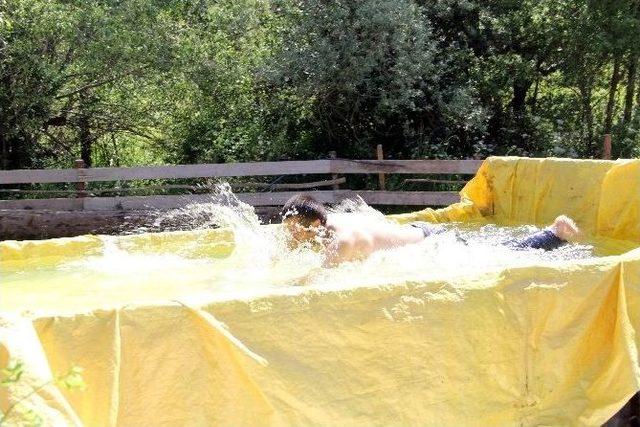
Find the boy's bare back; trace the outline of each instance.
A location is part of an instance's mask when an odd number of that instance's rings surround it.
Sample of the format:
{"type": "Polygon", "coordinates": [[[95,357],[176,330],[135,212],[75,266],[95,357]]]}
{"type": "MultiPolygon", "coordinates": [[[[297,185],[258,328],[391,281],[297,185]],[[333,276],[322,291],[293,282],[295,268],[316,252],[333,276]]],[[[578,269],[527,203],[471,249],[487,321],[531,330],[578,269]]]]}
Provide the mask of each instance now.
{"type": "Polygon", "coordinates": [[[351,261],[365,258],[375,251],[421,242],[425,237],[422,231],[414,227],[399,225],[382,219],[374,218],[364,215],[355,213],[341,214],[329,214],[325,226],[332,237],[327,247],[327,264],[334,264],[346,261],[351,261]]]}

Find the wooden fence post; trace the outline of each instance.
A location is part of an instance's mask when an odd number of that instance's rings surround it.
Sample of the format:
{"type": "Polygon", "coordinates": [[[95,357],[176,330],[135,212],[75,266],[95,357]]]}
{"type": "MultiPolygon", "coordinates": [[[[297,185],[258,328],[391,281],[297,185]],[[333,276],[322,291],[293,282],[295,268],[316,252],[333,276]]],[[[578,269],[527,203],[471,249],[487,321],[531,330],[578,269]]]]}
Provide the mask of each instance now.
{"type": "MultiPolygon", "coordinates": [[[[380,173],[378,174],[379,182],[379,189],[381,190],[385,190],[385,175],[384,173],[380,173]]],[[[377,160],[384,160],[383,149],[383,148],[382,144],[378,144],[377,147],[377,160]]]]}
{"type": "Polygon", "coordinates": [[[612,143],[611,134],[605,134],[604,137],[602,158],[606,160],[610,160],[611,159],[611,155],[612,143]]]}
{"type": "MultiPolygon", "coordinates": [[[[76,182],[76,197],[79,198],[83,198],[87,196],[86,187],[86,182],[76,182]]],[[[80,169],[84,169],[86,167],[85,163],[83,159],[76,159],[74,162],[74,168],[80,170],[80,169]]],[[[81,176],[81,171],[78,171],[78,175],[81,176]]]]}
{"type": "MultiPolygon", "coordinates": [[[[329,154],[329,158],[331,159],[335,159],[337,158],[337,154],[336,151],[330,151],[329,154]]],[[[333,184],[332,187],[333,190],[339,190],[339,184],[333,184]]],[[[338,179],[338,175],[336,174],[331,174],[332,180],[334,180],[338,179]]]]}

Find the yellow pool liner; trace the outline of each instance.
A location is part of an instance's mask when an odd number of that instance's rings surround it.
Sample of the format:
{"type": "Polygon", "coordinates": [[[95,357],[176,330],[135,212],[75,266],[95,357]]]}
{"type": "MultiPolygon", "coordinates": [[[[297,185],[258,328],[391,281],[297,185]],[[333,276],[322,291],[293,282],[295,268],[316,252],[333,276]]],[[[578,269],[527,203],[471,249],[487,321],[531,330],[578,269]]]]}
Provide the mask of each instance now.
{"type": "MultiPolygon", "coordinates": [[[[194,304],[184,301],[99,308],[78,307],[74,313],[29,314],[30,307],[12,307],[0,315],[0,366],[5,366],[9,359],[21,359],[27,368],[22,394],[76,365],[83,367],[87,389],[77,393],[49,383],[25,400],[25,406],[36,411],[48,425],[127,426],[150,425],[158,426],[405,425],[459,426],[464,425],[599,425],[610,419],[640,387],[640,368],[638,358],[640,319],[640,249],[631,249],[640,243],[640,160],[609,161],[508,158],[487,158],[476,175],[461,192],[462,202],[437,211],[430,209],[392,217],[399,221],[526,223],[545,225],[561,213],[569,215],[592,237],[619,243],[620,255],[503,269],[477,276],[438,281],[407,281],[374,285],[355,283],[351,288],[331,291],[296,287],[282,292],[194,304]]],[[[0,243],[0,268],[13,269],[21,263],[53,262],[101,250],[101,239],[85,235],[79,238],[0,243]]],[[[131,250],[155,244],[160,250],[177,251],[196,238],[210,243],[201,249],[215,257],[233,250],[232,237],[223,230],[121,237],[118,242],[131,250]]],[[[12,404],[6,388],[0,388],[0,408],[4,411],[12,404]]]]}

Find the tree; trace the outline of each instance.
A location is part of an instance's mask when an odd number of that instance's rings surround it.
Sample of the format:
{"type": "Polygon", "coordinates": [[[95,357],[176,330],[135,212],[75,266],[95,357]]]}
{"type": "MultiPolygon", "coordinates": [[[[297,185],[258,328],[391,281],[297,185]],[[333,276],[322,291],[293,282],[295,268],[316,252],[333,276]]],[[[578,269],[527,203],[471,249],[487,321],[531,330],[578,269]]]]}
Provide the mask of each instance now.
{"type": "Polygon", "coordinates": [[[314,138],[316,151],[325,153],[334,149],[341,156],[370,156],[376,143],[384,143],[386,148],[392,155],[407,156],[429,152],[437,155],[429,146],[429,142],[444,142],[448,136],[445,129],[450,122],[460,118],[473,109],[473,102],[467,102],[470,97],[466,87],[447,86],[440,80],[446,76],[446,60],[436,58],[438,51],[429,26],[425,21],[422,11],[413,1],[362,0],[354,1],[309,1],[299,2],[287,12],[290,20],[298,22],[284,36],[283,46],[268,72],[271,84],[285,88],[301,99],[308,99],[311,103],[310,123],[316,130],[314,138]]]}
{"type": "Polygon", "coordinates": [[[602,132],[614,133],[614,156],[640,153],[640,98],[638,65],[640,54],[640,0],[523,0],[396,0],[95,0],[88,2],[76,0],[0,0],[0,168],[67,166],[78,156],[93,165],[165,162],[210,162],[323,157],[333,150],[346,157],[369,157],[380,142],[392,157],[481,157],[492,154],[598,156],[602,132]]]}
{"type": "Polygon", "coordinates": [[[164,72],[171,61],[170,25],[162,21],[161,6],[141,0],[90,2],[45,2],[34,0],[16,0],[3,4],[0,38],[0,134],[2,139],[3,167],[18,167],[46,166],[46,159],[54,159],[61,155],[81,155],[87,164],[92,163],[92,148],[96,140],[109,133],[142,135],[152,122],[145,117],[145,109],[136,103],[135,95],[164,72]]]}

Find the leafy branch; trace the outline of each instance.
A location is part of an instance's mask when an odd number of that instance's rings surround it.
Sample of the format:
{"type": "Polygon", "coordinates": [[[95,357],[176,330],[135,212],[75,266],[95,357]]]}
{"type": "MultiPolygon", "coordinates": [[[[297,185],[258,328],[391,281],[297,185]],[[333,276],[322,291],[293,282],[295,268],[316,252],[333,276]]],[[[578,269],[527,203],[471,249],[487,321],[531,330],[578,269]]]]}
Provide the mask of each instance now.
{"type": "MultiPolygon", "coordinates": [[[[73,365],[67,372],[35,387],[29,385],[30,391],[19,397],[9,406],[5,412],[0,411],[0,426],[4,426],[12,419],[18,418],[33,424],[37,425],[41,424],[41,418],[36,412],[31,409],[22,409],[23,404],[32,396],[36,394],[51,384],[60,385],[69,390],[84,390],[86,386],[82,377],[82,368],[73,365]]],[[[24,362],[13,360],[1,371],[0,386],[9,389],[14,388],[19,384],[25,372],[24,362]]]]}

